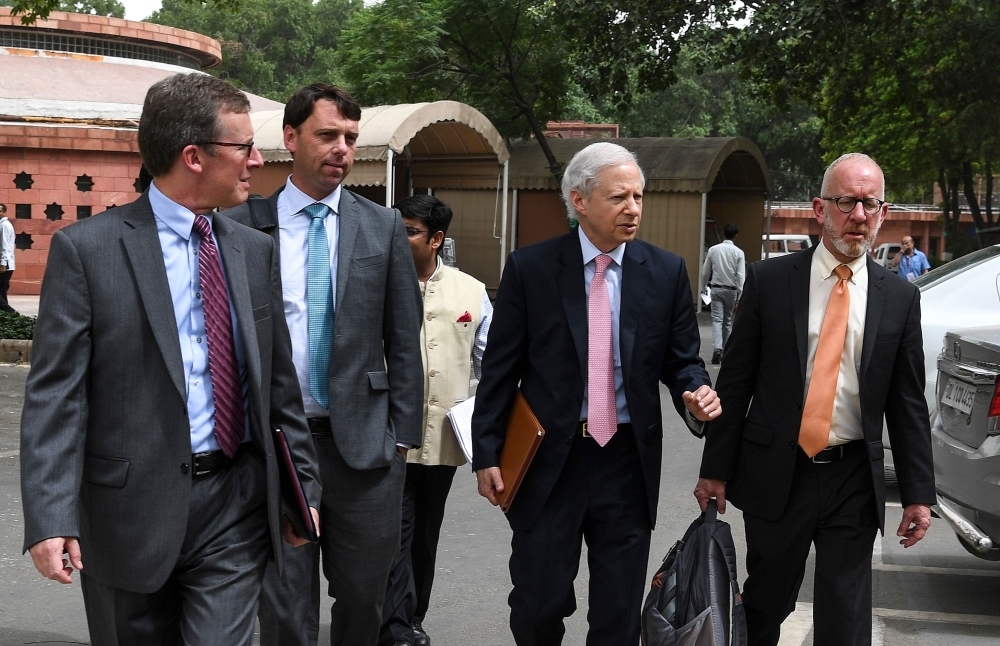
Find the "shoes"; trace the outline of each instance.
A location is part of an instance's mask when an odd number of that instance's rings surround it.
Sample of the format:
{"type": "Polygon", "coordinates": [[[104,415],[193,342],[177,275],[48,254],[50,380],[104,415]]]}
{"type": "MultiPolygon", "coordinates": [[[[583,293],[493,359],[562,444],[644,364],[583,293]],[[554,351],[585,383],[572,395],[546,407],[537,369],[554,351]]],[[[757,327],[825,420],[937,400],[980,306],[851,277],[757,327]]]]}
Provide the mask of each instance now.
{"type": "Polygon", "coordinates": [[[712,364],[721,364],[722,355],[723,353],[721,349],[716,349],[713,353],[711,361],[712,364]]]}
{"type": "Polygon", "coordinates": [[[409,643],[403,640],[398,640],[394,642],[393,646],[411,646],[409,643]]]}
{"type": "Polygon", "coordinates": [[[423,630],[420,622],[414,622],[412,625],[414,636],[413,646],[430,646],[431,642],[429,637],[423,630]]]}

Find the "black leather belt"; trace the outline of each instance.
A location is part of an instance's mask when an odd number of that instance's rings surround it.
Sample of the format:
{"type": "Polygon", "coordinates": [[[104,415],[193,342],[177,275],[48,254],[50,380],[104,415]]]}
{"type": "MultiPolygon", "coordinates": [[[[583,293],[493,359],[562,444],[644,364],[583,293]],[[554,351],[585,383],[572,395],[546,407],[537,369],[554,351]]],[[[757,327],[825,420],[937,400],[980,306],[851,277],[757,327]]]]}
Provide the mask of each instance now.
{"type": "Polygon", "coordinates": [[[192,454],[192,476],[196,478],[214,475],[229,465],[232,461],[221,449],[218,450],[192,454]]]}
{"type": "Polygon", "coordinates": [[[311,418],[307,419],[310,432],[314,435],[332,435],[332,429],[329,417],[322,417],[320,418],[311,418]]]}
{"type": "MultiPolygon", "coordinates": [[[[594,437],[587,431],[587,420],[583,420],[577,423],[576,435],[579,435],[585,438],[590,438],[594,437]]],[[[632,424],[630,423],[617,424],[617,432],[631,431],[632,424]]]]}
{"type": "Polygon", "coordinates": [[[851,441],[843,444],[828,447],[818,453],[810,459],[813,463],[820,464],[826,464],[836,462],[846,457],[863,444],[861,441],[851,441]]]}
{"type": "Polygon", "coordinates": [[[737,287],[733,286],[723,285],[709,284],[709,288],[710,287],[714,289],[718,289],[737,290],[737,287]]]}

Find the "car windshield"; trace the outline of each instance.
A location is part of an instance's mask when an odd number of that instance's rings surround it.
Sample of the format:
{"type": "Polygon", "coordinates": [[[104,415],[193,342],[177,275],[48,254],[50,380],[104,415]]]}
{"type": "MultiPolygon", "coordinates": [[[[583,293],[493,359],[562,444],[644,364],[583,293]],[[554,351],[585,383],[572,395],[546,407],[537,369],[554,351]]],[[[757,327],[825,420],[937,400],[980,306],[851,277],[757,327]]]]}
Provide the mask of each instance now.
{"type": "Polygon", "coordinates": [[[945,264],[915,279],[913,283],[922,291],[941,283],[978,265],[1000,255],[1000,245],[995,245],[969,254],[945,264]]]}

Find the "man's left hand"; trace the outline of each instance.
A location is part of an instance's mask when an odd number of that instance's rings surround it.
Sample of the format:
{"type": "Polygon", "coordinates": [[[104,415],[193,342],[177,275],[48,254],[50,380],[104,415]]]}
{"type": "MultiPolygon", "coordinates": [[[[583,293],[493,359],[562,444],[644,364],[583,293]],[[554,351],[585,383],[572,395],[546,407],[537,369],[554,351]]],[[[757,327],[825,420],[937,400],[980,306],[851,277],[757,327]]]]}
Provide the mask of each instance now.
{"type": "Polygon", "coordinates": [[[694,417],[700,421],[706,422],[718,418],[722,411],[721,402],[716,392],[709,385],[703,385],[694,392],[686,391],[681,395],[686,408],[694,417]]]}
{"type": "Polygon", "coordinates": [[[400,446],[397,445],[397,449],[405,461],[407,458],[408,449],[404,447],[400,446]]]}
{"type": "MultiPolygon", "coordinates": [[[[291,522],[284,514],[281,519],[282,521],[282,531],[284,540],[293,547],[299,547],[309,542],[306,538],[300,537],[295,533],[291,522]]],[[[316,508],[310,507],[310,510],[316,530],[317,538],[320,534],[319,512],[316,508]]]]}
{"type": "Polygon", "coordinates": [[[904,508],[901,522],[897,531],[897,536],[902,537],[900,544],[905,548],[911,547],[921,540],[924,536],[931,523],[931,513],[929,505],[919,504],[911,504],[904,508]]]}

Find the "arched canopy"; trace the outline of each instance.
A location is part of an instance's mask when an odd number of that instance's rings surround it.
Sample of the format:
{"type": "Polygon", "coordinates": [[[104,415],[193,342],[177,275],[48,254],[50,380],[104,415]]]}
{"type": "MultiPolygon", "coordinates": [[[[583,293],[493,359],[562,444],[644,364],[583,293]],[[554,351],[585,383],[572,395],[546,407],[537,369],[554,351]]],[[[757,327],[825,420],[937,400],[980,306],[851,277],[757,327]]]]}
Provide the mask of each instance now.
{"type": "MultiPolygon", "coordinates": [[[[349,185],[380,185],[385,183],[386,162],[390,152],[408,159],[475,158],[491,157],[500,165],[508,160],[509,153],[501,135],[484,115],[469,105],[452,101],[371,107],[362,109],[354,168],[345,183],[349,185]]],[[[291,161],[291,155],[284,146],[282,127],[283,111],[254,112],[251,117],[255,132],[255,141],[266,162],[291,161]]]]}
{"type": "MultiPolygon", "coordinates": [[[[742,137],[718,138],[621,138],[609,140],[619,144],[635,153],[647,180],[646,189],[651,191],[708,193],[714,189],[740,189],[748,191],[760,190],[772,194],[772,181],[763,155],[754,142],[742,137]]],[[[510,187],[516,189],[558,189],[555,179],[548,167],[548,163],[538,143],[533,140],[513,147],[511,158],[510,187]]],[[[573,155],[598,139],[564,139],[552,138],[547,141],[557,159],[564,164],[568,163],[573,155]]]]}

